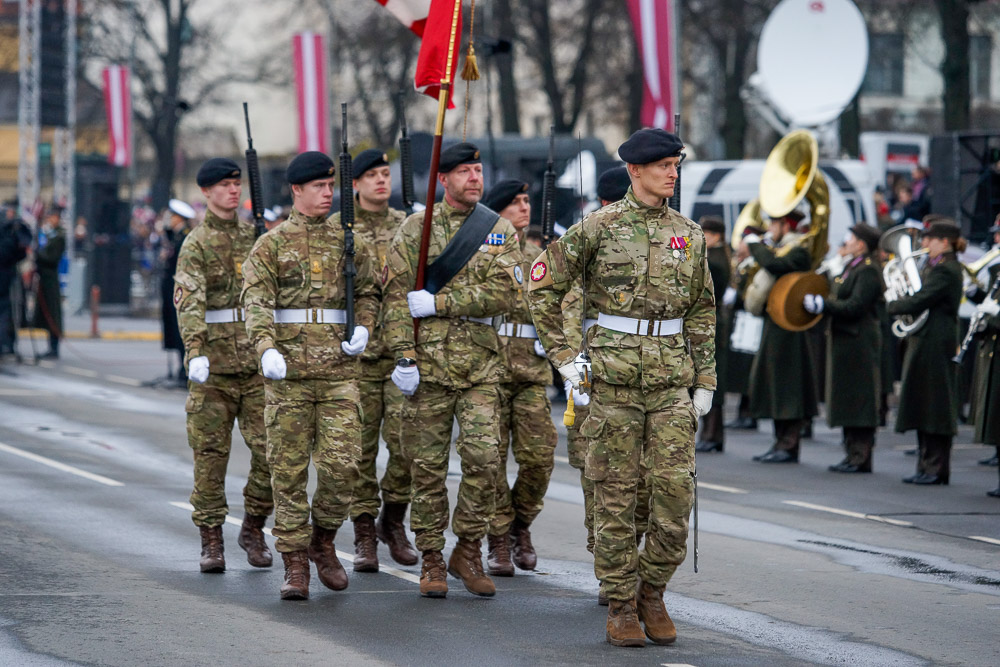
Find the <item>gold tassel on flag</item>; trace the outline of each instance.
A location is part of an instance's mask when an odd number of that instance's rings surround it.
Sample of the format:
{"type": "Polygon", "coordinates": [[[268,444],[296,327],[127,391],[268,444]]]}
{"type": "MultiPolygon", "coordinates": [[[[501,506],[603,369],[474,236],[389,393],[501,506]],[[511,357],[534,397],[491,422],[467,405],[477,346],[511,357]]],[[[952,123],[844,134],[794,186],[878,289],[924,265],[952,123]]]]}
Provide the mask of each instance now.
{"type": "Polygon", "coordinates": [[[467,54],[463,70],[461,74],[462,79],[466,81],[478,81],[480,78],[480,74],[477,63],[474,47],[472,41],[470,40],[467,54]]]}
{"type": "Polygon", "coordinates": [[[466,141],[470,96],[469,98],[471,81],[476,81],[480,79],[480,74],[478,68],[474,47],[474,36],[475,0],[471,0],[471,10],[468,49],[465,63],[461,74],[461,78],[466,81],[466,92],[464,108],[463,127],[463,141],[466,141]]]}

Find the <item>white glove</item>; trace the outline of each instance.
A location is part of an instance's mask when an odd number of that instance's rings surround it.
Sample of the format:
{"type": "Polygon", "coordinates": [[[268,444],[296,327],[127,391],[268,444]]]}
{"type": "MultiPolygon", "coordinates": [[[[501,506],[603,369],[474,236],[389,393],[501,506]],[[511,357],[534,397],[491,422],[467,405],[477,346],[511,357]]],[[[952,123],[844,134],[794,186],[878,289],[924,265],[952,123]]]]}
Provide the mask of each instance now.
{"type": "Polygon", "coordinates": [[[978,307],[978,309],[985,314],[991,316],[997,316],[1000,311],[1000,304],[996,299],[990,298],[986,298],[978,307]]]}
{"type": "Polygon", "coordinates": [[[420,380],[419,372],[416,366],[405,367],[396,366],[391,375],[391,379],[405,396],[411,396],[415,394],[420,380]]]}
{"type": "Polygon", "coordinates": [[[722,300],[723,305],[728,306],[732,306],[736,302],[737,296],[737,291],[734,287],[730,286],[725,290],[722,300]]]}
{"type": "Polygon", "coordinates": [[[803,306],[806,311],[813,314],[818,314],[823,312],[825,306],[823,296],[816,294],[806,294],[804,297],[803,306]]]}
{"type": "Polygon", "coordinates": [[[761,243],[762,241],[761,237],[753,233],[751,233],[744,236],[742,240],[748,244],[761,243]]]}
{"type": "Polygon", "coordinates": [[[590,402],[590,394],[582,393],[578,387],[573,386],[569,380],[564,381],[564,390],[568,398],[572,391],[572,399],[575,406],[587,406],[590,402]]]}
{"type": "Polygon", "coordinates": [[[360,354],[365,350],[369,337],[369,333],[366,327],[360,326],[356,326],[353,335],[349,341],[343,341],[341,344],[342,349],[347,355],[354,356],[360,354]]]}
{"type": "Polygon", "coordinates": [[[198,356],[189,361],[188,377],[193,381],[197,383],[202,384],[209,378],[209,368],[210,364],[207,356],[198,356]]]}
{"type": "Polygon", "coordinates": [[[964,291],[965,296],[970,299],[974,298],[980,290],[980,286],[974,282],[971,282],[964,291]]]}
{"type": "Polygon", "coordinates": [[[698,418],[702,417],[710,411],[712,407],[712,403],[714,392],[710,390],[702,388],[698,388],[694,390],[692,400],[694,409],[698,418]]]}
{"type": "Polygon", "coordinates": [[[544,358],[547,356],[544,348],[539,339],[535,339],[534,344],[534,351],[537,356],[544,358]]]}
{"type": "Polygon", "coordinates": [[[269,348],[263,354],[261,360],[261,366],[263,374],[266,378],[274,380],[282,380],[285,378],[287,369],[286,363],[282,355],[274,348],[269,348]]]}
{"type": "Polygon", "coordinates": [[[436,315],[435,296],[426,290],[420,290],[418,291],[412,291],[407,294],[407,299],[411,316],[415,318],[421,318],[436,315]]]}
{"type": "Polygon", "coordinates": [[[582,377],[575,362],[571,362],[558,368],[558,371],[564,380],[574,391],[574,396],[584,392],[580,385],[582,377]]]}

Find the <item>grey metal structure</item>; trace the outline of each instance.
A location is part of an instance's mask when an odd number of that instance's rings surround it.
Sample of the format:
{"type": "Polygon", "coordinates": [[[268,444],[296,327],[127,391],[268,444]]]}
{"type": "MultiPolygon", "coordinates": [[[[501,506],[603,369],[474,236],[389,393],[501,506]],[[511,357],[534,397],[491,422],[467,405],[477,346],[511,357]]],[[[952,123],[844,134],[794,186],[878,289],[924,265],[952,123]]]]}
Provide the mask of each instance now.
{"type": "Polygon", "coordinates": [[[20,0],[19,13],[19,103],[18,118],[19,136],[18,197],[21,217],[34,227],[37,222],[31,209],[40,192],[38,147],[40,139],[40,87],[41,69],[40,46],[41,20],[41,0],[20,0]]]}
{"type": "Polygon", "coordinates": [[[67,232],[67,238],[71,238],[75,217],[75,163],[76,125],[76,48],[77,0],[65,0],[66,36],[66,127],[55,129],[53,150],[54,178],[53,200],[65,206],[62,217],[62,223],[67,232]]]}

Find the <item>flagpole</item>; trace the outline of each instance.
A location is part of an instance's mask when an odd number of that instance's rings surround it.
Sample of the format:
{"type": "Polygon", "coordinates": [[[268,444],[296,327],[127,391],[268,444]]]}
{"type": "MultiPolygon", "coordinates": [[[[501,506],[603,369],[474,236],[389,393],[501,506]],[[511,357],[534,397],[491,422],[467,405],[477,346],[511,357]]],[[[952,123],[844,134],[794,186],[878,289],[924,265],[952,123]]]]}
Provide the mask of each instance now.
{"type": "MultiPolygon", "coordinates": [[[[443,135],[444,124],[451,84],[453,70],[455,37],[459,28],[458,23],[462,0],[455,0],[445,72],[440,86],[437,116],[433,143],[428,187],[415,285],[414,289],[419,291],[424,288],[431,227],[433,216],[433,209],[436,197],[436,189],[443,135]]],[[[419,326],[419,319],[414,318],[414,343],[416,343],[419,326]]]]}

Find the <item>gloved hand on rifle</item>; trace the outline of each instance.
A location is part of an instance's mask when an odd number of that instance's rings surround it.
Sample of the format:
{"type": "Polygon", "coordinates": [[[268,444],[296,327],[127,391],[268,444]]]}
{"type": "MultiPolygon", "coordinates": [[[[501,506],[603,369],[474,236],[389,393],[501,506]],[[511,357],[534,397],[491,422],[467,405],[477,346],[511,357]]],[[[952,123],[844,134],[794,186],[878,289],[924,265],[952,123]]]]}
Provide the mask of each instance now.
{"type": "Polygon", "coordinates": [[[343,341],[341,344],[342,349],[348,356],[355,356],[360,354],[364,351],[369,340],[369,333],[366,327],[360,326],[356,326],[350,341],[343,341]]]}
{"type": "Polygon", "coordinates": [[[203,384],[209,377],[209,360],[207,356],[198,356],[189,361],[188,377],[193,381],[199,384],[203,384]]]}
{"type": "Polygon", "coordinates": [[[995,298],[987,298],[977,307],[983,314],[990,316],[997,316],[1000,311],[1000,304],[995,298]]]}
{"type": "Polygon", "coordinates": [[[287,368],[286,363],[282,355],[274,348],[269,348],[263,354],[261,360],[261,367],[263,375],[268,379],[277,380],[282,380],[286,377],[287,368]]]}
{"type": "Polygon", "coordinates": [[[590,398],[589,394],[581,392],[578,386],[574,386],[569,379],[564,381],[564,390],[567,397],[569,397],[572,393],[572,399],[575,406],[587,406],[590,402],[590,398]]]}

